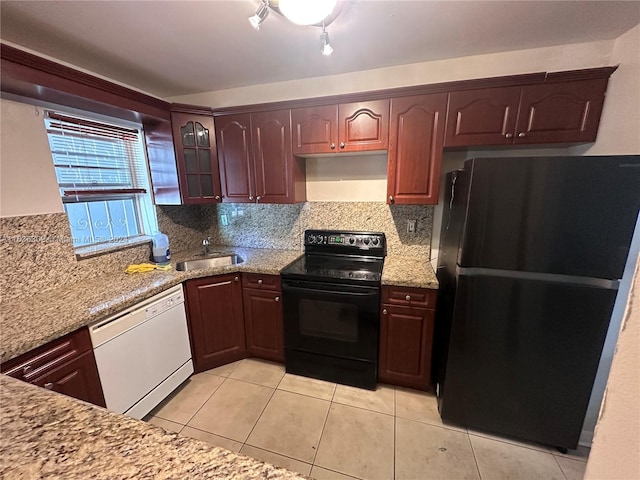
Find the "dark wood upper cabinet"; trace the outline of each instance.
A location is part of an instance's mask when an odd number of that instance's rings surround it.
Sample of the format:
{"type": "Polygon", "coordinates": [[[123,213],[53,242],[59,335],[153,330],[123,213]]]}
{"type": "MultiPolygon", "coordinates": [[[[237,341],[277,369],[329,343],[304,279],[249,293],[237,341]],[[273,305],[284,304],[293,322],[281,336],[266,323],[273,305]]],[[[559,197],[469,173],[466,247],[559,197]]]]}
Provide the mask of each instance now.
{"type": "Polygon", "coordinates": [[[453,147],[493,145],[573,143],[595,141],[602,111],[608,78],[595,78],[590,80],[568,81],[552,81],[529,85],[450,92],[446,134],[444,147],[453,147]]]}
{"type": "Polygon", "coordinates": [[[395,98],[391,100],[387,192],[387,204],[437,204],[438,196],[447,100],[447,93],[395,98]]]}
{"type": "Polygon", "coordinates": [[[386,150],[388,145],[389,119],[389,100],[376,100],[372,101],[292,109],[291,114],[293,138],[292,149],[294,155],[306,155],[341,152],[353,152],[386,150]]]}
{"type": "Polygon", "coordinates": [[[182,203],[187,204],[220,202],[222,197],[212,115],[199,115],[191,113],[172,112],[171,117],[175,150],[180,184],[182,203]]]}
{"type": "Polygon", "coordinates": [[[512,144],[518,112],[521,91],[521,87],[503,87],[497,88],[451,92],[449,98],[448,112],[446,130],[445,147],[476,145],[489,145],[512,144]]]}
{"type": "Polygon", "coordinates": [[[239,274],[229,274],[212,277],[197,279],[187,281],[185,285],[189,331],[195,372],[199,372],[232,362],[246,357],[245,335],[242,299],[242,288],[239,274]]]}
{"type": "Polygon", "coordinates": [[[251,154],[251,123],[249,114],[238,114],[218,117],[215,120],[215,129],[218,148],[218,157],[219,161],[222,192],[224,201],[236,203],[255,202],[254,175],[251,154]]]}
{"type": "Polygon", "coordinates": [[[386,150],[388,146],[389,126],[389,100],[379,100],[366,102],[345,104],[340,104],[338,108],[339,124],[338,132],[339,150],[347,152],[386,150]]]}
{"type": "Polygon", "coordinates": [[[299,155],[334,152],[337,151],[338,127],[338,105],[329,105],[304,108],[291,109],[292,137],[293,137],[292,150],[294,155],[299,155]]]}
{"type": "Polygon", "coordinates": [[[220,165],[222,190],[224,201],[240,203],[292,203],[306,200],[305,170],[303,161],[295,159],[291,152],[291,134],[289,110],[278,110],[249,114],[235,114],[216,117],[216,132],[220,165]]]}
{"type": "Polygon", "coordinates": [[[84,327],[2,364],[1,369],[2,373],[27,382],[100,406],[105,406],[105,401],[96,364],[88,329],[84,327]]]}
{"type": "Polygon", "coordinates": [[[514,143],[519,144],[549,143],[594,142],[596,138],[603,106],[608,78],[581,81],[548,83],[523,87],[518,122],[514,137],[514,143]]]}

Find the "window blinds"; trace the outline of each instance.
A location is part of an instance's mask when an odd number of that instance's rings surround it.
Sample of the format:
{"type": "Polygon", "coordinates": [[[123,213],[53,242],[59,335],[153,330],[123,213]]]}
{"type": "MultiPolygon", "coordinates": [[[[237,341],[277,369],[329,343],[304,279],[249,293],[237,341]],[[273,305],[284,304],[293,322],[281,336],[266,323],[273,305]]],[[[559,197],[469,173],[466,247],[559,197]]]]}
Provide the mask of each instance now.
{"type": "Polygon", "coordinates": [[[80,118],[75,118],[49,111],[45,120],[48,136],[61,195],[65,203],[102,197],[111,198],[146,193],[147,180],[145,160],[138,131],[121,127],[80,118]]]}

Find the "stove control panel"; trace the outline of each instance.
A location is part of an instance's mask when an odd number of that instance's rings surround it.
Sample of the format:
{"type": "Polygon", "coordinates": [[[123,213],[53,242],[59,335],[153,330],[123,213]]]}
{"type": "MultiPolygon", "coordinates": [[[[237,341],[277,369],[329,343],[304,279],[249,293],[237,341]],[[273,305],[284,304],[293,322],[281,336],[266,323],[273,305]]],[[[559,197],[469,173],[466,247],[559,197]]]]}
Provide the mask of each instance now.
{"type": "Polygon", "coordinates": [[[341,231],[307,230],[305,233],[305,247],[320,247],[329,250],[333,248],[343,250],[353,251],[360,250],[386,250],[385,237],[384,233],[378,232],[363,232],[341,231]]]}

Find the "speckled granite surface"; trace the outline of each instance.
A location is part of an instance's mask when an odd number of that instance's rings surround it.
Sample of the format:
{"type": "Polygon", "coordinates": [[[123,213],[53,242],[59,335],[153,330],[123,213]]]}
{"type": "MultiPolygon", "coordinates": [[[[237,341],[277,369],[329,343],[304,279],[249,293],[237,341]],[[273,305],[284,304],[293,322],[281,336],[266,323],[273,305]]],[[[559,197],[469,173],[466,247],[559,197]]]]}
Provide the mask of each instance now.
{"type": "Polygon", "coordinates": [[[0,375],[0,478],[13,479],[155,479],[180,479],[211,478],[220,479],[294,479],[307,477],[219,448],[211,447],[199,441],[167,432],[156,426],[105,410],[35,386],[0,375]]]}
{"type": "MultiPolygon", "coordinates": [[[[300,256],[302,252],[291,250],[273,250],[223,247],[211,247],[216,251],[237,253],[244,259],[243,264],[184,272],[173,270],[166,272],[157,271],[128,275],[124,273],[125,264],[115,267],[110,274],[98,275],[79,283],[63,284],[59,288],[29,295],[11,296],[4,295],[0,304],[0,363],[8,360],[70,332],[120,311],[188,279],[238,271],[254,273],[279,274],[280,270],[300,256]]],[[[174,263],[194,256],[185,254],[171,257],[174,263]]]]}
{"type": "Polygon", "coordinates": [[[422,288],[438,289],[438,282],[435,273],[429,261],[423,257],[399,256],[389,255],[385,260],[382,278],[382,285],[398,285],[422,288]]]}

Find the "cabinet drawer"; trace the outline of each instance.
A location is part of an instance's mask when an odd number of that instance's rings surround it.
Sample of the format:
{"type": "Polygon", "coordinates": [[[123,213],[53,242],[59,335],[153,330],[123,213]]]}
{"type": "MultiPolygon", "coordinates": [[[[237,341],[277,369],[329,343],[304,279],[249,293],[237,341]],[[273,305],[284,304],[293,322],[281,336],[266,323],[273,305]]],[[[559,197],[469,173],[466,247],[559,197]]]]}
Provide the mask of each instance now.
{"type": "Polygon", "coordinates": [[[426,308],[435,308],[437,296],[437,290],[419,288],[396,286],[382,286],[382,303],[386,304],[412,306],[426,308]]]}
{"type": "Polygon", "coordinates": [[[82,354],[92,349],[89,333],[87,328],[83,328],[24,354],[16,358],[2,364],[1,371],[6,374],[15,378],[29,382],[78,357],[82,354]]]}
{"type": "Polygon", "coordinates": [[[246,272],[243,276],[243,287],[256,289],[281,291],[280,275],[248,274],[246,272]]]}

